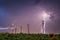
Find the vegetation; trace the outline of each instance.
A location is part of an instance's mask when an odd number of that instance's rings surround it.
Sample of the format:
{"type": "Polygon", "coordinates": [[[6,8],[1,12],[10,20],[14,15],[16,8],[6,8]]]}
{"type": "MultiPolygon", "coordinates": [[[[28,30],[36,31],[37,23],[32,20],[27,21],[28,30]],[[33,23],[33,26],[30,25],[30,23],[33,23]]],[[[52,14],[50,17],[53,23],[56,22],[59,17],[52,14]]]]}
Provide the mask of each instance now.
{"type": "Polygon", "coordinates": [[[21,34],[23,33],[19,34],[14,34],[4,33],[0,33],[0,40],[60,40],[60,34],[56,35],[58,34],[53,35],[55,34],[47,34],[49,35],[45,34],[21,34]]]}

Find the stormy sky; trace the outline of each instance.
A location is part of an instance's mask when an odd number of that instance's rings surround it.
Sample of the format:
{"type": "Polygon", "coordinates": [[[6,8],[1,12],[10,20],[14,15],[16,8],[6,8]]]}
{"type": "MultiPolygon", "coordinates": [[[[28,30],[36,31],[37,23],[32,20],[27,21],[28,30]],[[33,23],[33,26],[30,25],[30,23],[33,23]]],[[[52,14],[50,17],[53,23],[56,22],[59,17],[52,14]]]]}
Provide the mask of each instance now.
{"type": "MultiPolygon", "coordinates": [[[[41,14],[44,14],[41,12],[45,11],[48,12],[46,13],[50,15],[49,20],[46,21],[46,33],[60,33],[60,0],[0,0],[0,27],[4,28],[7,27],[13,27],[13,23],[15,27],[16,26],[18,29],[21,25],[23,28],[23,32],[27,32],[27,24],[30,24],[30,32],[33,33],[40,33],[41,31],[41,27],[42,23],[41,25],[42,21],[41,15],[42,16],[41,14]]],[[[4,32],[5,31],[6,33],[7,30],[1,30],[0,28],[1,33],[3,31],[4,32]]],[[[9,31],[10,31],[10,30],[9,29],[9,31]]]]}

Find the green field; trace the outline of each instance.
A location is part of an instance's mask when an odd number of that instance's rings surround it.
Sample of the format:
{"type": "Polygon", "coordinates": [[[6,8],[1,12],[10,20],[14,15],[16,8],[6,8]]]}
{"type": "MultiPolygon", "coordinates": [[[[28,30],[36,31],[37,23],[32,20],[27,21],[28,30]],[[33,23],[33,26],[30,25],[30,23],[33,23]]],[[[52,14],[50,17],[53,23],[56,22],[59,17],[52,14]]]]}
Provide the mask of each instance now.
{"type": "Polygon", "coordinates": [[[60,40],[60,34],[21,34],[23,33],[19,34],[14,34],[4,33],[0,33],[0,40],[60,40]]]}

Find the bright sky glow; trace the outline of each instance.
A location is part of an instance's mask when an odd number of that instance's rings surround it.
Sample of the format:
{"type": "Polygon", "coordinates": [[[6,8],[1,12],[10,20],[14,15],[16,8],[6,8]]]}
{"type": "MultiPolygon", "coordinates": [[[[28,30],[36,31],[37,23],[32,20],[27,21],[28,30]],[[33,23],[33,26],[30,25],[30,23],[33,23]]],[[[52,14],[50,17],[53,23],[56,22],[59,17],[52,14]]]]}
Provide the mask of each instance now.
{"type": "Polygon", "coordinates": [[[47,14],[44,10],[42,16],[43,20],[44,20],[48,19],[50,16],[49,14],[48,16],[48,12],[47,14]]]}
{"type": "Polygon", "coordinates": [[[0,28],[0,30],[8,29],[10,28],[0,28]]]}
{"type": "Polygon", "coordinates": [[[15,29],[13,28],[8,27],[4,28],[0,28],[0,30],[11,29],[15,29]]]}

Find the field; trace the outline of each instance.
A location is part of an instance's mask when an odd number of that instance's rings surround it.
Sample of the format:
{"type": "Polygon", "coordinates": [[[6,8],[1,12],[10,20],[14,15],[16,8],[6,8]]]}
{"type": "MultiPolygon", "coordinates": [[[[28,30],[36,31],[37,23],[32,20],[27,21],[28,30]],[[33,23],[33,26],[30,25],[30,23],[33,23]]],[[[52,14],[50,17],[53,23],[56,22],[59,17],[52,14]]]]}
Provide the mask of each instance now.
{"type": "Polygon", "coordinates": [[[60,34],[21,34],[23,33],[19,34],[14,34],[4,33],[0,33],[0,40],[60,40],[60,34]]]}

